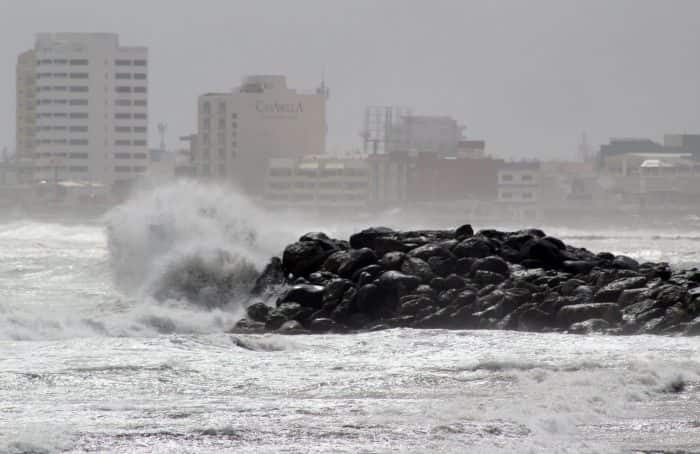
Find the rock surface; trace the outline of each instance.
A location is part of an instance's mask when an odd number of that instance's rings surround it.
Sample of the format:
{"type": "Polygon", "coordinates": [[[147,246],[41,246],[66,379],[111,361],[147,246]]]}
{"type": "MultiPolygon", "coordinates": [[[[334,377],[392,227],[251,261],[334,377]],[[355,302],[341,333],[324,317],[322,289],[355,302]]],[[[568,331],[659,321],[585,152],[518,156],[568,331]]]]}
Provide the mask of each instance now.
{"type": "Polygon", "coordinates": [[[468,223],[453,230],[396,231],[385,227],[372,227],[352,235],[348,241],[333,239],[320,232],[308,233],[286,248],[281,258],[273,258],[257,279],[244,317],[233,330],[244,332],[277,331],[283,333],[338,333],[399,327],[457,329],[493,329],[621,334],[700,334],[700,272],[696,269],[675,272],[665,263],[640,263],[629,257],[602,252],[596,253],[569,245],[534,228],[507,233],[495,230],[474,231],[468,223]],[[260,301],[267,294],[266,303],[260,301]]]}

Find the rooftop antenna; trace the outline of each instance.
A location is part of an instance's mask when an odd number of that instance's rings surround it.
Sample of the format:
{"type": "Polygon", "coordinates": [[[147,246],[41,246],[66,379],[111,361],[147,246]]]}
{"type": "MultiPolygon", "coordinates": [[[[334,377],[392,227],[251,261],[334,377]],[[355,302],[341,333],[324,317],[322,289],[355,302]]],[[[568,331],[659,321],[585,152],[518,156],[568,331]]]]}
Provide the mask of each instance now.
{"type": "Polygon", "coordinates": [[[325,64],[322,69],[322,76],[321,83],[317,90],[317,94],[323,94],[327,100],[329,97],[330,92],[325,82],[325,64]]]}
{"type": "Polygon", "coordinates": [[[162,122],[157,124],[157,126],[159,134],[161,139],[160,146],[161,151],[165,151],[166,147],[165,142],[165,135],[167,128],[167,124],[162,122]]]}

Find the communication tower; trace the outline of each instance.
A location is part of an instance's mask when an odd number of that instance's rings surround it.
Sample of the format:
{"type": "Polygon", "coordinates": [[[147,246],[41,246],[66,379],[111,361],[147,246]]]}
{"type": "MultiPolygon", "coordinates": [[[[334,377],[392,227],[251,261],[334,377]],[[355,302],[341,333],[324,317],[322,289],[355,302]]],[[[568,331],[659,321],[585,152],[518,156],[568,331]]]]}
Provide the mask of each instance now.
{"type": "Polygon", "coordinates": [[[394,106],[370,106],[365,109],[365,115],[364,128],[361,134],[363,141],[363,153],[369,153],[371,148],[371,153],[374,154],[386,153],[391,149],[391,145],[398,139],[392,132],[396,124],[404,118],[411,115],[410,109],[406,107],[394,106]]]}

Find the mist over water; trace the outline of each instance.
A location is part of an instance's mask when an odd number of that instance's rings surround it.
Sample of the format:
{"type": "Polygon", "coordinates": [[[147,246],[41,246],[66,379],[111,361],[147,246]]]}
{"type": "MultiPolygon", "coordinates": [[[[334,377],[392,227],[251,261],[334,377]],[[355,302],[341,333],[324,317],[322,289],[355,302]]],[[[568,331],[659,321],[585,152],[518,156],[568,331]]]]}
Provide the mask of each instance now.
{"type": "MultiPolygon", "coordinates": [[[[467,448],[475,452],[626,452],[645,449],[700,449],[697,433],[700,422],[700,350],[697,338],[580,336],[492,331],[395,330],[346,336],[226,335],[240,316],[251,267],[258,269],[304,232],[322,230],[340,238],[363,226],[351,221],[323,224],[319,219],[285,217],[284,223],[225,188],[185,182],[141,193],[93,224],[74,225],[21,221],[0,225],[0,397],[5,409],[0,415],[0,452],[90,451],[295,452],[457,452],[467,448]],[[225,292],[187,293],[182,277],[197,278],[192,269],[213,275],[209,284],[224,286],[225,292]],[[213,296],[229,299],[212,308],[213,296]]],[[[587,230],[545,226],[543,230],[595,251],[610,250],[644,260],[667,260],[675,265],[700,262],[697,231],[587,230]]],[[[425,220],[408,220],[393,212],[375,222],[399,228],[444,227],[425,220]]]]}

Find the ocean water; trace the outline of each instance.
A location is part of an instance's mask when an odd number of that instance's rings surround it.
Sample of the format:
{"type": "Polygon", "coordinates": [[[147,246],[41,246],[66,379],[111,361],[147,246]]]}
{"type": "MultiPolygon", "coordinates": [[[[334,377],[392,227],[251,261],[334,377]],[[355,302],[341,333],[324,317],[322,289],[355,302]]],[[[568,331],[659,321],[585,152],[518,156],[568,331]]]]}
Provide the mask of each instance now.
{"type": "MultiPolygon", "coordinates": [[[[317,336],[233,335],[225,333],[242,314],[238,298],[216,310],[178,299],[157,300],[154,296],[169,283],[168,272],[195,256],[235,274],[242,260],[258,267],[304,231],[324,229],[336,235],[347,234],[358,226],[337,224],[323,226],[301,218],[280,221],[224,190],[182,184],[138,197],[100,221],[75,225],[28,221],[0,223],[0,452],[601,452],[700,451],[700,338],[582,336],[491,331],[395,330],[362,334],[317,336]],[[226,250],[234,259],[207,261],[226,250]]],[[[698,266],[700,231],[597,230],[589,231],[552,227],[544,230],[578,246],[627,254],[642,260],[667,261],[677,266],[698,266]]],[[[402,228],[401,222],[387,217],[383,223],[402,228]]]]}

